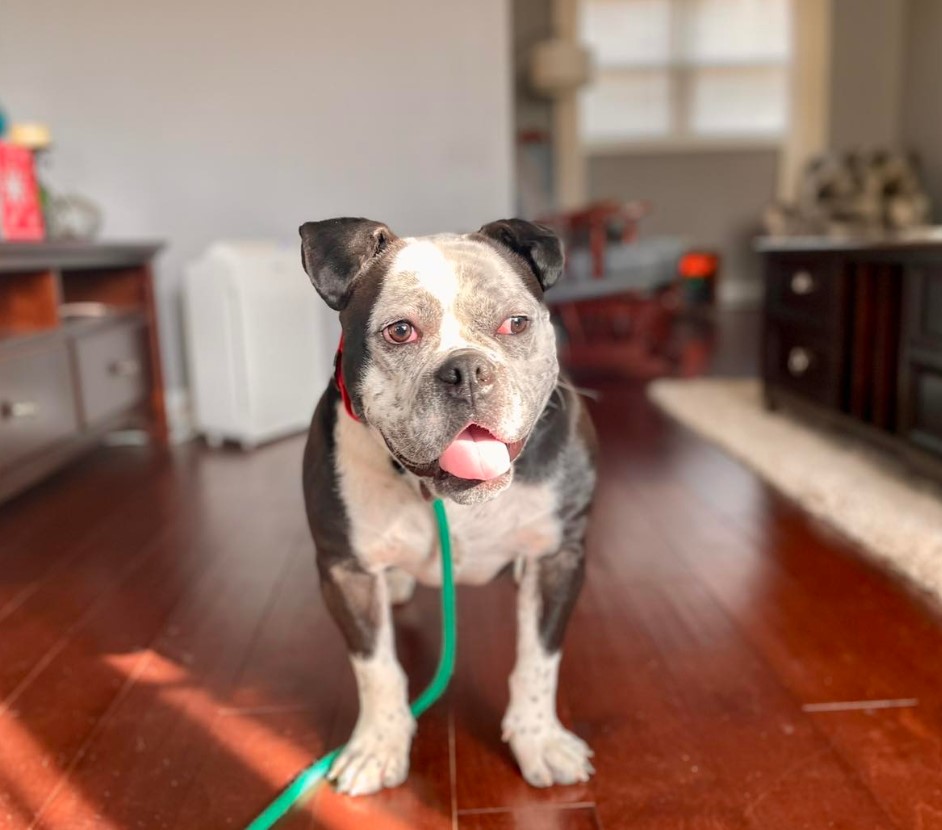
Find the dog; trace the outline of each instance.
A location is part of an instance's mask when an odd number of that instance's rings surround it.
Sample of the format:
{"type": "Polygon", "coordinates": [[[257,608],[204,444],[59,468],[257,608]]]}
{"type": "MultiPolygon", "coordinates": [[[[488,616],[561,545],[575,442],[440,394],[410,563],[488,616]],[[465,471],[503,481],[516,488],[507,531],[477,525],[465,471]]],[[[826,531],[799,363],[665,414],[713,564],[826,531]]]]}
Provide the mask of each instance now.
{"type": "Polygon", "coordinates": [[[416,583],[441,585],[441,571],[431,499],[446,500],[452,536],[456,582],[481,585],[511,566],[518,572],[517,652],[502,729],[526,781],[538,787],[587,781],[593,771],[589,746],[559,723],[555,702],[562,638],[584,577],[584,539],[595,482],[594,438],[591,424],[575,390],[560,376],[554,329],[542,297],[562,275],[562,243],[548,228],[518,219],[495,221],[475,232],[400,239],[384,224],[359,217],[307,222],[300,229],[303,266],[320,296],[341,317],[342,337],[334,374],[313,415],[303,460],[303,488],[324,600],[347,644],[358,689],[359,715],[351,738],[328,775],[340,792],[358,796],[401,784],[407,777],[415,721],[409,709],[406,678],[395,653],[390,605],[408,600],[416,583]]]}

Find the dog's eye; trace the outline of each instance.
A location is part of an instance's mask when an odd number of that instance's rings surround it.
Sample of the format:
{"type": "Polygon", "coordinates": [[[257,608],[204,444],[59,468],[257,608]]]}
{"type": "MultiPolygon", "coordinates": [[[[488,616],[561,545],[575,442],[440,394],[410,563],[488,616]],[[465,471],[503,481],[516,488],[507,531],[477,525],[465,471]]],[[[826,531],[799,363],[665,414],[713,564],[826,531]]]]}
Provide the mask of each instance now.
{"type": "Polygon", "coordinates": [[[530,321],[528,317],[521,315],[516,315],[508,318],[502,323],[497,332],[498,334],[511,335],[517,335],[522,333],[528,328],[530,321]]]}
{"type": "Polygon", "coordinates": [[[383,332],[384,338],[389,342],[393,344],[400,345],[416,341],[418,338],[418,333],[412,324],[405,320],[401,320],[384,327],[383,332]]]}

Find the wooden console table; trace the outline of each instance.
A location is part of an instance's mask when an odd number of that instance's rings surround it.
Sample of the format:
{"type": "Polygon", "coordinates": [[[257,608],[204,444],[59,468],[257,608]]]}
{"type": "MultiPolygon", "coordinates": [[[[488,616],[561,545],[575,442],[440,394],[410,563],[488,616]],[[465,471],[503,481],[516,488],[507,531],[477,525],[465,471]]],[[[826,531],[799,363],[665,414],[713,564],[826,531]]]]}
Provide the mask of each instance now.
{"type": "Polygon", "coordinates": [[[156,442],[166,444],[167,431],[150,262],[161,245],[149,243],[9,243],[0,243],[0,501],[11,497],[96,444],[107,431],[130,426],[147,426],[156,442]]]}
{"type": "Polygon", "coordinates": [[[761,239],[757,246],[765,261],[765,330],[763,340],[763,377],[767,404],[771,407],[782,405],[808,410],[880,443],[937,478],[942,472],[942,228],[913,234],[860,240],[820,238],[761,239]]]}

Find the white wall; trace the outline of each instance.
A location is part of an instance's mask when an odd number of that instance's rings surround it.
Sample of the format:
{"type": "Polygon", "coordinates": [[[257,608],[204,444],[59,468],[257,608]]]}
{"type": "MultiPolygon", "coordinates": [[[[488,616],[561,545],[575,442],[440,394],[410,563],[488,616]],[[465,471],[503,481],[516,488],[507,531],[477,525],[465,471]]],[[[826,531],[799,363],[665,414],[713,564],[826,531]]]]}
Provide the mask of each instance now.
{"type": "Polygon", "coordinates": [[[218,237],[270,237],[297,244],[296,227],[304,220],[354,214],[386,221],[401,234],[470,229],[512,211],[510,15],[505,0],[420,0],[327,2],[310,0],[162,0],[148,4],[121,0],[3,0],[0,4],[0,98],[12,119],[48,122],[58,146],[52,183],[84,192],[105,207],[107,237],[159,237],[170,243],[158,266],[161,327],[168,387],[184,383],[177,298],[182,264],[218,237]]]}

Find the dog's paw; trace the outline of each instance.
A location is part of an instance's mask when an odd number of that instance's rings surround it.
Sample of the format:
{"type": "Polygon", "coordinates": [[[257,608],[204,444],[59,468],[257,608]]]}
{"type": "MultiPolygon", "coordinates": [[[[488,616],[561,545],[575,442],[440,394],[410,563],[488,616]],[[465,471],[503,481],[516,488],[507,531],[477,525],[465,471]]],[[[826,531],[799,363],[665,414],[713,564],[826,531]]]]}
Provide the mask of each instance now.
{"type": "Polygon", "coordinates": [[[401,726],[388,720],[377,726],[366,728],[357,727],[350,741],[332,766],[327,778],[333,781],[338,792],[354,796],[367,795],[388,787],[395,787],[405,782],[409,769],[409,756],[414,728],[414,721],[410,719],[401,726]]]}
{"type": "Polygon", "coordinates": [[[525,780],[534,787],[548,787],[556,784],[565,785],[586,782],[595,771],[590,761],[593,753],[587,744],[556,721],[546,725],[513,727],[505,725],[504,738],[510,745],[525,780]]]}
{"type": "Polygon", "coordinates": [[[385,571],[385,577],[390,604],[399,605],[407,603],[412,597],[415,591],[416,583],[415,578],[408,573],[398,568],[390,568],[385,571]]]}

